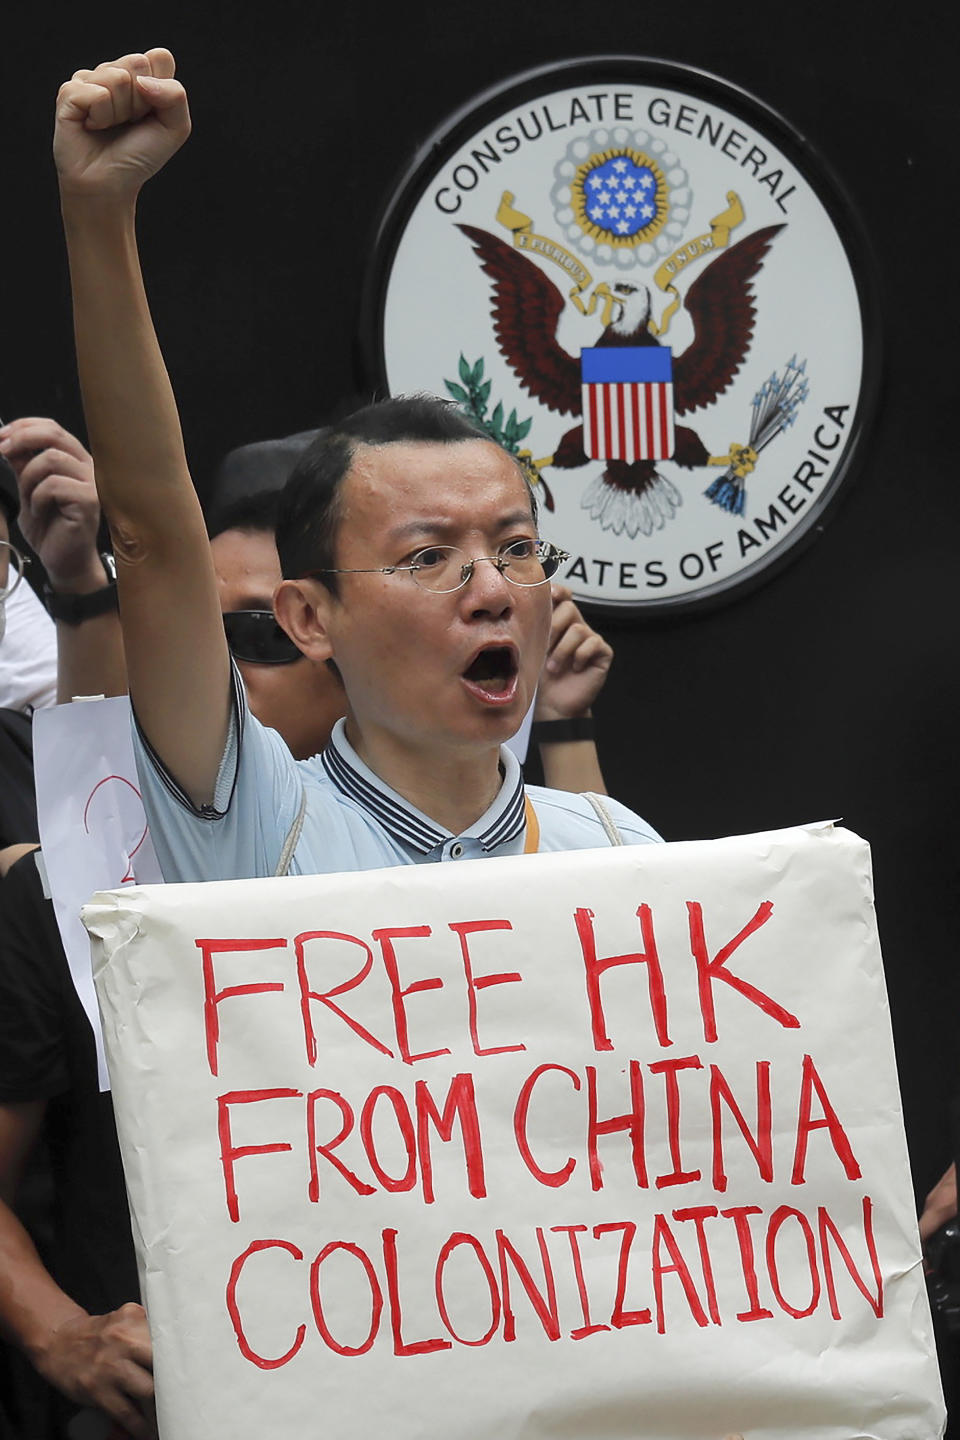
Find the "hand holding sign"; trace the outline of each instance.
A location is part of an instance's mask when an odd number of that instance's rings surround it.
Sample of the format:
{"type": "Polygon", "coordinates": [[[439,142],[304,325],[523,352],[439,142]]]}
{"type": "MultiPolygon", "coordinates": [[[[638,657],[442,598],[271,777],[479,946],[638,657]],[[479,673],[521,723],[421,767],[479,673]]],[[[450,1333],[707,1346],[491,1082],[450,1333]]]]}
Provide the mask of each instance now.
{"type": "Polygon", "coordinates": [[[156,1433],[152,1401],[153,1392],[151,1340],[143,1306],[131,1303],[105,1316],[81,1313],[61,1323],[41,1345],[33,1349],[30,1355],[41,1375],[74,1402],[95,1407],[116,1420],[134,1440],[150,1440],[156,1433]]]}

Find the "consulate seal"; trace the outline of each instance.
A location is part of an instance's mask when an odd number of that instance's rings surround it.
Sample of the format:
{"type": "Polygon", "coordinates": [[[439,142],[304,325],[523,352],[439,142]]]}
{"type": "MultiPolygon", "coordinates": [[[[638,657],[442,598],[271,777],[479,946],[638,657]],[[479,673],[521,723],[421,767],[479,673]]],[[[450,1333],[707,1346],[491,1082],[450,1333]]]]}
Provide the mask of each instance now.
{"type": "Polygon", "coordinates": [[[768,576],[816,532],[848,475],[876,403],[879,363],[871,264],[855,218],[830,172],[781,116],[725,81],[679,65],[633,57],[600,57],[532,70],[480,96],[431,137],[390,200],[378,232],[365,290],[363,335],[370,378],[392,394],[424,391],[450,397],[524,463],[540,500],[542,533],[571,553],[560,575],[579,600],[623,612],[677,610],[724,598],[768,576]]]}

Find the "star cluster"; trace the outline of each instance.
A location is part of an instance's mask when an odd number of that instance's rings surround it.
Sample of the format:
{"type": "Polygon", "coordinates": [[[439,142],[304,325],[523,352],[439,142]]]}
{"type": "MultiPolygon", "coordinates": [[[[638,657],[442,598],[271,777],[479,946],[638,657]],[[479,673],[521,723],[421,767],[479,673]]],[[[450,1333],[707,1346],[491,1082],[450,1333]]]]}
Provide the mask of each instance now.
{"type": "Polygon", "coordinates": [[[596,227],[619,239],[629,239],[646,229],[657,216],[656,190],[657,182],[653,172],[648,166],[639,166],[628,156],[620,155],[606,160],[592,168],[583,179],[584,216],[596,227]]]}

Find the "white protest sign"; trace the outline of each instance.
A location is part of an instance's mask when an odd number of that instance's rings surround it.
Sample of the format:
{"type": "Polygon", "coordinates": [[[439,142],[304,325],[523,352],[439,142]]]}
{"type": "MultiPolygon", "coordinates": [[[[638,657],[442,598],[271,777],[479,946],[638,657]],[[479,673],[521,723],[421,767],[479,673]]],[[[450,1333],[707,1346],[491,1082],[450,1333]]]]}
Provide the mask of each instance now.
{"type": "Polygon", "coordinates": [[[324,1440],[608,1437],[612,1440],[787,1440],[801,1434],[829,1440],[934,1440],[944,1420],[923,1280],[865,843],[829,826],[727,840],[399,868],[372,873],[135,889],[97,897],[86,909],[155,1360],[161,1434],[168,1440],[324,1440]]]}
{"type": "Polygon", "coordinates": [[[108,1085],[98,1007],[91,974],[89,942],[80,919],[81,907],[94,891],[135,882],[160,883],[162,878],[149,835],[140,794],[130,731],[131,717],[128,697],[116,697],[37,710],[33,722],[34,771],[40,839],[54,909],[74,985],[95,1034],[101,1089],[108,1085]]]}

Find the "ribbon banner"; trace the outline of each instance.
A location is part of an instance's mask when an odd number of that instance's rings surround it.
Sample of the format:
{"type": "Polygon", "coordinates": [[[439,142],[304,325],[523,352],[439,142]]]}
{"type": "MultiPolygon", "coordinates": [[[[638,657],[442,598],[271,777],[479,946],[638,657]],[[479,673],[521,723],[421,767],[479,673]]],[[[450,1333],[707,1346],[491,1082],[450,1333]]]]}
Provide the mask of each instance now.
{"type": "Polygon", "coordinates": [[[665,335],[673,316],[681,304],[681,297],[674,283],[675,277],[690,264],[706,255],[726,248],[729,243],[731,231],[744,221],[744,211],[739,196],[732,190],[727,195],[728,209],[714,217],[710,222],[710,231],[689,241],[677,250],[659,266],[654,275],[654,282],[661,291],[672,296],[671,302],[664,312],[658,325],[651,323],[649,327],[653,335],[665,335]]]}
{"type": "Polygon", "coordinates": [[[605,328],[609,325],[617,312],[618,302],[613,292],[605,282],[599,283],[586,301],[583,296],[592,283],[592,274],[568,249],[555,240],[533,232],[533,219],[514,208],[515,195],[504,190],[496,215],[497,222],[511,231],[515,248],[544,258],[559,266],[574,283],[568,297],[582,315],[592,317],[602,299],[601,321],[605,328]]]}
{"type": "MultiPolygon", "coordinates": [[[[567,248],[550,238],[533,232],[533,219],[514,208],[515,195],[504,190],[497,213],[496,220],[513,234],[514,248],[535,254],[559,266],[575,283],[568,297],[584,317],[593,315],[602,299],[601,321],[606,328],[617,314],[618,298],[605,282],[600,283],[585,302],[584,295],[592,283],[592,274],[567,248]]],[[[744,222],[744,211],[739,196],[730,190],[727,194],[728,208],[710,220],[710,230],[686,243],[660,264],[654,275],[654,282],[660,290],[672,297],[658,324],[650,320],[648,327],[652,335],[661,336],[667,332],[671,320],[682,302],[674,281],[683,269],[704,256],[727,248],[732,230],[744,222]]]]}
{"type": "Polygon", "coordinates": [[[797,1440],[934,1440],[943,1425],[865,843],[829,825],[711,842],[590,851],[304,878],[126,889],[99,895],[85,908],[153,1346],[163,1440],[290,1440],[318,1432],[332,1440],[605,1437],[609,1440],[797,1440]]]}

